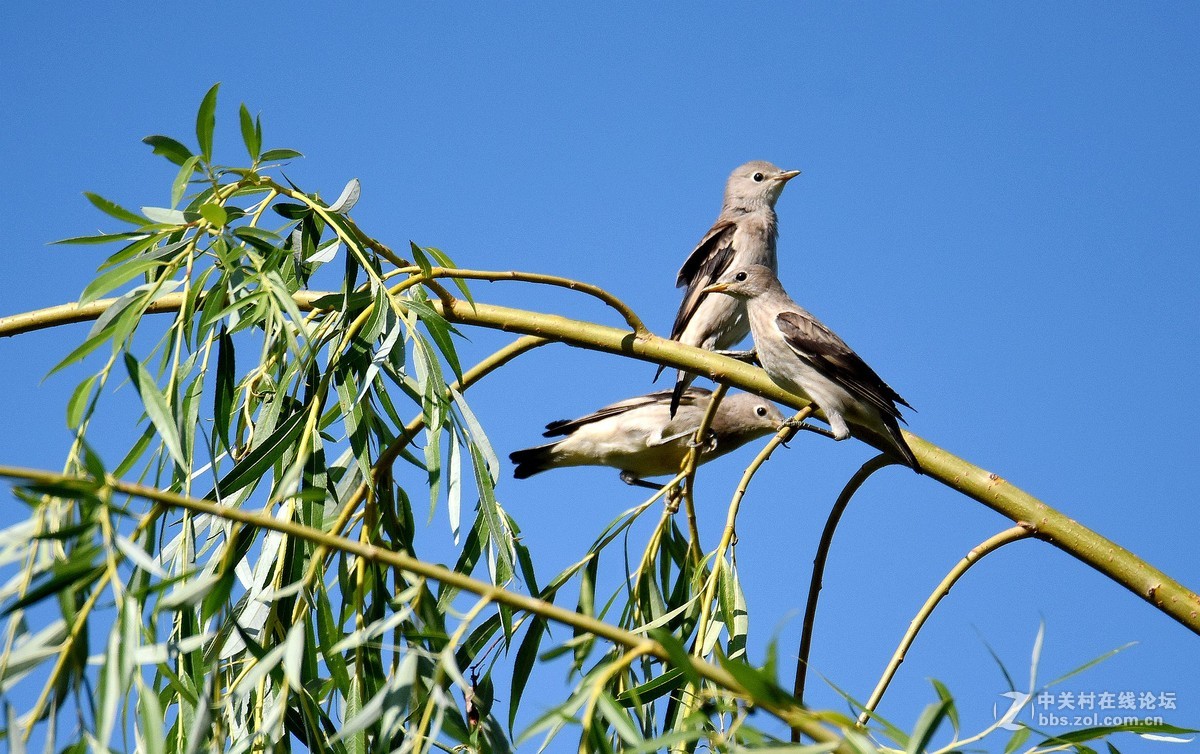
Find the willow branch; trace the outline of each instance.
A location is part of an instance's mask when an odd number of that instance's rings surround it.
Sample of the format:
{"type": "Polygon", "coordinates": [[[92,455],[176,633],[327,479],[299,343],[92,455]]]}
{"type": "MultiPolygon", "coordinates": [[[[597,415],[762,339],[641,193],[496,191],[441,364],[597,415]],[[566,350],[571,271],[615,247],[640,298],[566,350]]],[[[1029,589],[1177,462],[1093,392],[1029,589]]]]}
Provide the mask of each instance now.
{"type": "Polygon", "coordinates": [[[708,442],[708,434],[718,408],[728,390],[728,385],[718,384],[711,394],[707,408],[694,435],[684,461],[683,468],[685,475],[682,489],[686,508],[689,532],[689,551],[698,563],[702,552],[695,508],[694,491],[695,478],[701,452],[708,442]]]}
{"type": "MultiPolygon", "coordinates": [[[[799,411],[791,422],[786,422],[764,446],[745,470],[730,502],[726,524],[714,556],[712,568],[704,586],[699,620],[697,624],[697,634],[691,654],[698,657],[704,654],[709,637],[710,623],[717,584],[725,556],[735,537],[736,520],[742,500],[754,475],[778,447],[792,438],[799,430],[798,424],[812,412],[811,406],[799,411]]],[[[686,702],[689,706],[697,700],[698,694],[687,696],[686,702]]],[[[685,710],[680,718],[686,718],[689,710],[685,710]]]]}
{"type": "MultiPolygon", "coordinates": [[[[834,534],[841,517],[853,496],[865,481],[875,472],[898,461],[882,453],[864,463],[845,485],[828,516],[814,557],[798,655],[793,694],[799,702],[803,703],[815,616],[820,592],[822,588],[824,570],[834,534]]],[[[793,741],[799,741],[797,731],[793,731],[793,741]]]]}
{"type": "MultiPolygon", "coordinates": [[[[1200,635],[1200,597],[1174,579],[1123,548],[999,477],[905,430],[904,437],[927,476],[983,504],[1031,531],[1031,535],[1055,546],[1123,586],[1192,631],[1200,635]]],[[[702,375],[800,410],[809,402],[776,386],[761,369],[715,353],[654,336],[639,337],[630,331],[544,313],[454,299],[433,303],[443,316],[456,323],[548,338],[581,348],[620,355],[702,375]]],[[[0,338],[62,324],[96,319],[115,299],[106,299],[83,306],[74,303],[0,319],[0,338]]],[[[148,306],[147,313],[177,311],[183,302],[181,294],[169,294],[148,306]]],[[[299,292],[293,296],[301,308],[313,308],[313,302],[327,293],[299,292]]],[[[865,442],[885,451],[885,441],[872,437],[859,437],[865,442]]]]}
{"type": "Polygon", "coordinates": [[[1029,537],[1031,532],[1021,526],[1014,526],[989,538],[967,553],[942,580],[922,606],[914,618],[873,691],[858,719],[859,728],[865,726],[878,705],[921,628],[937,606],[963,574],[983,557],[1007,544],[1029,537]]]}
{"type": "Polygon", "coordinates": [[[569,278],[547,274],[516,271],[493,271],[438,267],[434,267],[427,273],[419,267],[411,266],[396,270],[397,273],[408,273],[421,278],[452,278],[481,280],[493,282],[506,280],[541,284],[573,290],[595,297],[619,313],[638,337],[647,337],[651,333],[635,312],[623,301],[603,288],[569,278]]]}
{"type": "MultiPolygon", "coordinates": [[[[108,490],[148,500],[161,505],[178,508],[265,530],[269,530],[381,564],[474,594],[489,601],[575,628],[628,649],[638,648],[668,663],[674,663],[672,655],[661,644],[602,621],[536,598],[509,591],[439,565],[420,560],[407,554],[339,536],[287,520],[280,520],[266,513],[227,507],[210,500],[193,498],[154,488],[110,478],[96,480],[88,477],[64,475],[42,470],[4,466],[0,466],[0,477],[47,485],[77,482],[98,483],[108,490]]],[[[813,714],[793,703],[756,698],[725,669],[692,657],[688,662],[695,673],[718,686],[759,706],[789,725],[802,727],[806,734],[821,742],[839,741],[837,734],[823,727],[813,714]]],[[[849,752],[849,746],[837,750],[849,752]]]]}
{"type": "MultiPolygon", "coordinates": [[[[370,492],[373,484],[377,484],[404,448],[424,426],[424,415],[420,415],[409,422],[398,437],[383,451],[374,466],[372,476],[363,480],[350,496],[330,528],[332,533],[340,535],[362,502],[370,492]]],[[[465,390],[490,373],[523,353],[554,341],[532,336],[524,336],[503,347],[478,363],[462,375],[462,379],[449,386],[447,392],[465,390]]],[[[305,583],[311,583],[323,566],[328,550],[319,546],[314,551],[309,568],[304,575],[305,583]]],[[[299,620],[306,604],[302,601],[297,601],[292,618],[294,623],[299,620]]]]}

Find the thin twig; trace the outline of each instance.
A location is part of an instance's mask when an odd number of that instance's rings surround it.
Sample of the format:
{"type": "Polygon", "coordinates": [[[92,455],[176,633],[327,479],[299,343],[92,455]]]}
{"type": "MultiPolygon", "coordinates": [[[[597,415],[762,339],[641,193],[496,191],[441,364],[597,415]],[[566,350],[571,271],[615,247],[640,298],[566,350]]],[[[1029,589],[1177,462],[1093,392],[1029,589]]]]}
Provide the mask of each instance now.
{"type": "Polygon", "coordinates": [[[396,273],[405,273],[424,278],[453,278],[482,280],[491,282],[508,280],[533,283],[565,288],[582,292],[598,299],[618,312],[639,338],[650,334],[648,329],[632,309],[620,299],[600,287],[572,279],[554,275],[516,271],[494,271],[439,267],[434,267],[428,272],[424,272],[419,266],[396,269],[396,273]]]}
{"type": "Polygon", "coordinates": [[[912,621],[858,718],[858,727],[864,727],[875,710],[921,628],[937,606],[963,574],[982,558],[1007,544],[1029,537],[1031,533],[1028,528],[1018,525],[1005,530],[989,538],[968,552],[949,572],[926,600],[912,621]]]}
{"type": "MultiPolygon", "coordinates": [[[[726,524],[719,544],[713,556],[713,566],[705,583],[700,605],[701,610],[697,628],[697,633],[692,649],[692,655],[698,658],[703,655],[709,638],[708,631],[712,606],[715,595],[718,578],[726,554],[734,538],[737,517],[742,500],[751,480],[757,471],[769,458],[776,448],[792,439],[798,430],[797,424],[810,414],[814,408],[809,406],[800,410],[791,421],[785,423],[764,446],[745,470],[729,505],[726,524]]],[[[699,687],[692,691],[693,684],[688,684],[684,694],[686,709],[680,714],[680,719],[686,718],[699,695],[699,687]]]]}
{"type": "Polygon", "coordinates": [[[689,552],[697,563],[701,560],[702,552],[695,509],[694,494],[695,478],[700,456],[708,442],[708,434],[718,408],[728,390],[728,386],[720,382],[711,394],[708,405],[689,447],[682,469],[685,473],[683,488],[683,495],[686,507],[689,532],[689,552]]]}

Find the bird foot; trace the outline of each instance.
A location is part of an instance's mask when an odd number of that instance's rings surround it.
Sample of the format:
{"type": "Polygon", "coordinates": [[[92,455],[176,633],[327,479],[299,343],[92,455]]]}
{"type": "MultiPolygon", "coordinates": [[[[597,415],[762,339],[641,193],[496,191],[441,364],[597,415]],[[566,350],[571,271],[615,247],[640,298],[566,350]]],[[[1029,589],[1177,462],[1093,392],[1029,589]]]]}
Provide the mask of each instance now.
{"type": "Polygon", "coordinates": [[[646,481],[627,471],[622,471],[619,478],[628,485],[640,487],[657,491],[661,490],[663,485],[658,484],[646,481]]]}
{"type": "Polygon", "coordinates": [[[715,353],[724,356],[748,363],[758,365],[757,351],[754,348],[749,350],[716,350],[715,353]]]}
{"type": "Polygon", "coordinates": [[[790,428],[798,432],[801,430],[812,432],[832,439],[838,439],[833,432],[824,428],[809,424],[803,421],[797,421],[789,419],[784,422],[783,426],[790,428]]]}
{"type": "Polygon", "coordinates": [[[665,499],[665,508],[668,513],[673,514],[678,512],[683,495],[681,486],[676,486],[667,492],[665,499]]]}
{"type": "Polygon", "coordinates": [[[717,445],[717,438],[714,432],[709,431],[706,436],[703,442],[697,442],[694,437],[688,440],[686,444],[687,448],[701,448],[710,452],[716,449],[717,445]]]}

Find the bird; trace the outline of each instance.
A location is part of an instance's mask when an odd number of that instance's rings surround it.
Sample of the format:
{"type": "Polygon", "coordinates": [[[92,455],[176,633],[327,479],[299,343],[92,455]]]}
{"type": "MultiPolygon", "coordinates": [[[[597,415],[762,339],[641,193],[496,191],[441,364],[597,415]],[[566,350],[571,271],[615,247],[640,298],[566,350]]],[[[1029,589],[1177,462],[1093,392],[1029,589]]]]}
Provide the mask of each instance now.
{"type": "MultiPolygon", "coordinates": [[[[722,208],[718,218],[684,262],[677,275],[676,287],[686,287],[669,339],[709,350],[726,350],[740,342],[749,332],[744,306],[738,301],[722,296],[707,296],[703,289],[715,283],[727,270],[757,263],[777,271],[776,242],[778,233],[775,204],[788,181],[800,174],[800,170],[783,170],[769,162],[752,161],[735,168],[727,180],[722,208]]],[[[673,415],[683,393],[695,378],[692,374],[679,371],[670,408],[673,415]]],[[[665,367],[660,366],[655,376],[656,381],[665,367]]]]}
{"type": "Polygon", "coordinates": [[[770,378],[783,388],[806,397],[822,409],[836,440],[843,440],[850,436],[849,422],[871,430],[889,440],[895,453],[917,473],[922,473],[920,465],[900,431],[898,421],[904,421],[898,406],[913,408],[834,332],[788,296],[774,271],[763,265],[748,265],[729,270],[719,281],[704,288],[707,293],[721,293],[745,303],[758,360],[770,378]]]}
{"type": "MultiPolygon", "coordinates": [[[[690,388],[683,393],[674,417],[670,412],[672,392],[665,390],[616,402],[580,418],[550,422],[543,436],[561,438],[547,444],[511,452],[510,459],[515,464],[514,477],[523,479],[553,468],[592,465],[618,468],[625,483],[659,488],[642,480],[647,477],[678,473],[709,406],[711,391],[699,388],[690,388]]],[[[708,440],[702,443],[697,462],[704,463],[738,448],[754,439],[776,431],[784,424],[784,418],[776,406],[766,399],[747,393],[726,395],[718,406],[711,423],[708,440]]]]}

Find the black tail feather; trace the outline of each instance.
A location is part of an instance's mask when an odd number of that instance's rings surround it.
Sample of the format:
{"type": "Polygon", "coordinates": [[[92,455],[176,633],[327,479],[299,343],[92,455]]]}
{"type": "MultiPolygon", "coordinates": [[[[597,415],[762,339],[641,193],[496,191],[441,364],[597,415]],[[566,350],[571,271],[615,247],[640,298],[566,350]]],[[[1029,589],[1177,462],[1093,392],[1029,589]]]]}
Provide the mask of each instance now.
{"type": "Polygon", "coordinates": [[[884,422],[890,438],[893,442],[896,451],[909,467],[918,474],[924,473],[919,463],[911,449],[903,437],[902,433],[896,420],[886,416],[884,422]]]}
{"type": "Polygon", "coordinates": [[[685,392],[695,378],[692,374],[680,371],[678,374],[676,382],[672,392],[669,415],[673,418],[677,411],[683,396],[685,392]]]}
{"type": "Polygon", "coordinates": [[[515,464],[514,477],[518,479],[524,479],[552,468],[552,450],[556,443],[549,444],[515,451],[509,454],[510,460],[515,464]]]}

